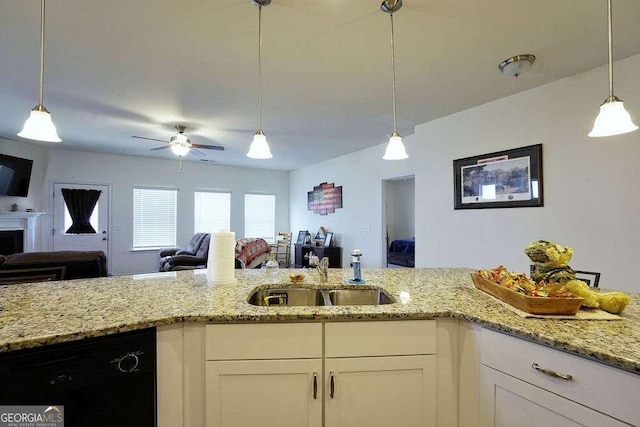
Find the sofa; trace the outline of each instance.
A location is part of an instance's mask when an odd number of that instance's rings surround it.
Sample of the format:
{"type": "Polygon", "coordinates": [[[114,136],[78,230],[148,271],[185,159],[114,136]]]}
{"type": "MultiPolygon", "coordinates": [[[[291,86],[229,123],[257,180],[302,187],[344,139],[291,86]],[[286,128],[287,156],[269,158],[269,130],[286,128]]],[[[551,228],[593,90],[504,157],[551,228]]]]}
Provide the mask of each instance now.
{"type": "Polygon", "coordinates": [[[210,240],[210,233],[195,233],[185,248],[176,247],[160,249],[158,267],[160,272],[185,270],[194,269],[205,268],[207,263],[210,240]]]}
{"type": "MultiPolygon", "coordinates": [[[[206,233],[196,233],[184,248],[177,247],[167,248],[162,248],[159,253],[158,268],[160,272],[185,270],[206,268],[210,243],[210,234],[206,233]]],[[[239,269],[252,268],[258,268],[269,259],[271,252],[271,247],[264,239],[258,238],[242,238],[236,240],[235,251],[235,268],[239,269]]]]}
{"type": "Polygon", "coordinates": [[[63,279],[93,278],[107,276],[107,260],[104,251],[52,251],[50,252],[35,252],[17,253],[5,256],[0,254],[0,269],[5,275],[9,275],[11,270],[19,270],[23,272],[30,269],[42,269],[60,267],[65,267],[63,279]]]}

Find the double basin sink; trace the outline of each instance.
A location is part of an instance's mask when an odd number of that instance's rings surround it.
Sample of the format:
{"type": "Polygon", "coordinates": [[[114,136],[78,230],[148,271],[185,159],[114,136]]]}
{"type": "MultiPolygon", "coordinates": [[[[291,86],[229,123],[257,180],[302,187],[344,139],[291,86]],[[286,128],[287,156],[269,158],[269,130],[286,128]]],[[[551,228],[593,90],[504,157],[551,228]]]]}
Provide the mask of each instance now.
{"type": "Polygon", "coordinates": [[[256,291],[250,296],[248,302],[253,305],[260,306],[333,306],[356,305],[373,305],[390,304],[395,301],[380,289],[321,289],[299,288],[279,288],[277,289],[264,289],[256,291]]]}

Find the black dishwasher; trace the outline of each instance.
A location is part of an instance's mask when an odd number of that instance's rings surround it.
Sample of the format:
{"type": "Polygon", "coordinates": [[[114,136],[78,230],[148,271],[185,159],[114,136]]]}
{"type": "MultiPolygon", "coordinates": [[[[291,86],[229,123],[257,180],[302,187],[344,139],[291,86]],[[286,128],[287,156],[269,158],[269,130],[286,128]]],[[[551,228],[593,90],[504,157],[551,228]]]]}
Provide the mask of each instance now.
{"type": "Polygon", "coordinates": [[[65,427],[128,427],[152,427],[156,425],[156,337],[155,328],[142,330],[48,346],[11,352],[0,355],[0,405],[64,405],[65,427]]]}

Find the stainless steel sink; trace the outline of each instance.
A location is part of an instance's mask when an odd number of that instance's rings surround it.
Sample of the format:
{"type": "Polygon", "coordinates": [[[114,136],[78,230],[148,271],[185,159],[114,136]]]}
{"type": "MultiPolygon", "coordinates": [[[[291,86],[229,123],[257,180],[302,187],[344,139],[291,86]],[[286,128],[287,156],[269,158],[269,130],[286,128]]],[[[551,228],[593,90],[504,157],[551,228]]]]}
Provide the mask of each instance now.
{"type": "Polygon", "coordinates": [[[377,305],[394,303],[394,301],[383,292],[378,289],[342,289],[338,290],[331,290],[327,292],[332,305],[377,305]]]}
{"type": "Polygon", "coordinates": [[[307,288],[278,288],[276,289],[265,289],[254,292],[249,298],[248,302],[253,305],[260,306],[331,306],[354,305],[373,305],[390,304],[394,302],[390,297],[379,289],[328,289],[324,290],[307,288]]]}
{"type": "Polygon", "coordinates": [[[324,297],[321,291],[316,289],[298,288],[287,288],[283,289],[267,289],[256,291],[249,299],[248,303],[259,306],[319,306],[324,305],[324,297]]]}

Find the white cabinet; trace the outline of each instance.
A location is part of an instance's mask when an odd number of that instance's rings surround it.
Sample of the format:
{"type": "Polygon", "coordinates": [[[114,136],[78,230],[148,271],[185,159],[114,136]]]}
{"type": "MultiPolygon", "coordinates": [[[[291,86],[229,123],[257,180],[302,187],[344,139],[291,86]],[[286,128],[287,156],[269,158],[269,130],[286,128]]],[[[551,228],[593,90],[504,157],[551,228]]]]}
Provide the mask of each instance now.
{"type": "Polygon", "coordinates": [[[322,401],[321,382],[322,361],[318,359],[293,359],[287,360],[217,361],[206,361],[206,394],[207,398],[206,413],[207,427],[244,427],[248,426],[281,427],[320,427],[322,419],[322,401]]]}
{"type": "Polygon", "coordinates": [[[640,425],[640,412],[637,405],[637,397],[640,390],[640,377],[630,373],[517,338],[485,329],[482,333],[481,366],[481,390],[480,413],[482,426],[583,426],[599,427],[604,426],[640,425]]]}
{"type": "Polygon", "coordinates": [[[207,325],[205,337],[206,380],[205,393],[206,427],[254,426],[398,426],[436,426],[436,390],[435,321],[376,321],[372,322],[355,322],[240,325],[207,325]]]}
{"type": "Polygon", "coordinates": [[[622,427],[628,425],[586,407],[554,394],[541,388],[522,381],[483,365],[482,369],[484,402],[481,406],[481,421],[483,426],[508,427],[516,426],[521,427],[538,427],[543,426],[566,427],[622,427]]]}
{"type": "Polygon", "coordinates": [[[326,427],[363,426],[435,426],[435,382],[436,368],[435,355],[421,356],[379,357],[345,358],[327,359],[325,363],[325,373],[326,427]]]}

